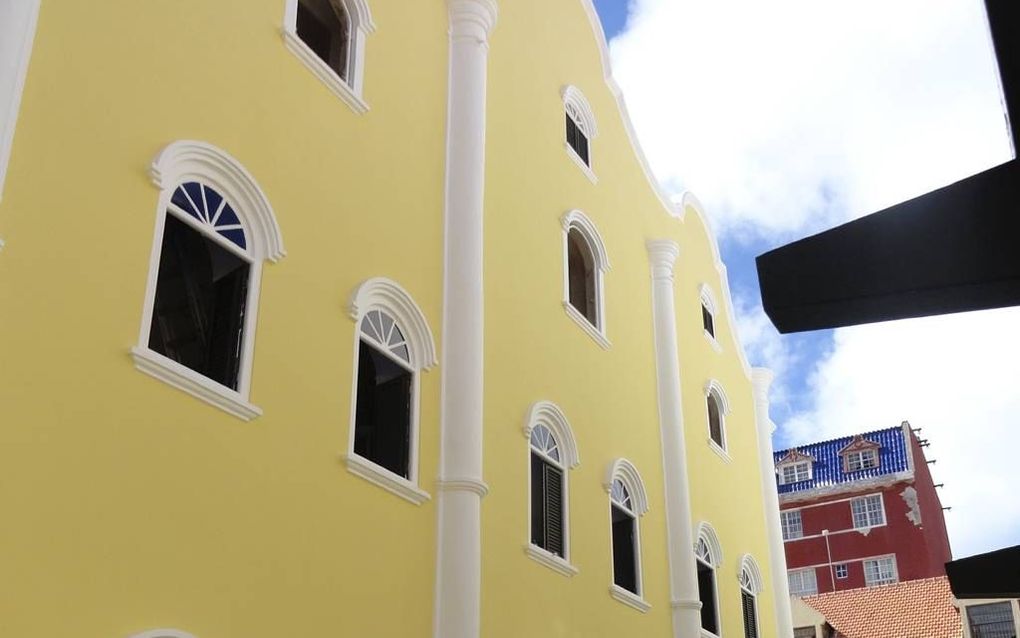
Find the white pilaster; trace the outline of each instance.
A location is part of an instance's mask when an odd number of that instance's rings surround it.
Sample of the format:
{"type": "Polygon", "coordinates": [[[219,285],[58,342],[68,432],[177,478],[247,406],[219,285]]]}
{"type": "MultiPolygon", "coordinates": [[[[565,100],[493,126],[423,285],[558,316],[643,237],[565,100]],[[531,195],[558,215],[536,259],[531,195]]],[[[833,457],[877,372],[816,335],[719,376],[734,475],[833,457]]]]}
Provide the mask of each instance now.
{"type": "Polygon", "coordinates": [[[446,165],[444,296],[440,463],[434,634],[436,638],[478,638],[480,630],[481,500],[487,490],[482,478],[483,384],[483,210],[485,159],[485,125],[488,36],[496,20],[497,8],[494,0],[448,0],[450,27],[446,165]]]}
{"type": "Polygon", "coordinates": [[[764,504],[770,555],[770,576],[775,604],[776,634],[777,638],[791,638],[793,634],[793,625],[788,586],[784,543],[782,537],[778,496],[771,440],[771,435],[774,427],[768,415],[769,405],[768,391],[775,375],[769,370],[764,368],[753,368],[752,378],[756,427],[760,460],[762,499],[764,504]]]}
{"type": "Polygon", "coordinates": [[[663,453],[672,625],[674,638],[688,638],[700,636],[701,622],[695,559],[683,423],[674,296],[673,268],[680,250],[675,242],[666,240],[647,241],[651,270],[654,337],[660,429],[663,453]]]}

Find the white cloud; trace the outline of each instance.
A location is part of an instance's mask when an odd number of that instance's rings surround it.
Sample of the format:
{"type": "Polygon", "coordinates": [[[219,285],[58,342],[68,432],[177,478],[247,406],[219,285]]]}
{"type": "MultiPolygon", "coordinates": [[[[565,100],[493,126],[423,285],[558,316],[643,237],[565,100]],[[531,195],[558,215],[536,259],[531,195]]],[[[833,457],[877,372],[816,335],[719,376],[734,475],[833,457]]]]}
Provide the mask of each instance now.
{"type": "Polygon", "coordinates": [[[926,456],[937,461],[931,468],[937,482],[946,482],[941,494],[943,504],[954,508],[946,516],[955,555],[962,556],[1015,544],[1020,540],[1020,500],[1014,492],[1020,473],[1020,309],[1015,308],[837,329],[833,352],[817,364],[809,384],[816,401],[814,408],[782,425],[789,440],[802,443],[896,425],[905,420],[922,429],[920,436],[931,441],[926,456]]]}
{"type": "MultiPolygon", "coordinates": [[[[1011,155],[981,0],[862,0],[836,3],[811,0],[634,0],[628,30],[610,44],[613,67],[647,155],[660,180],[674,191],[690,187],[704,204],[716,230],[732,239],[776,244],[872,212],[1005,161],[1011,155]]],[[[802,442],[896,425],[905,419],[924,430],[936,480],[945,482],[942,501],[954,509],[946,516],[956,556],[1012,545],[1020,540],[1020,501],[1011,491],[1020,479],[1020,308],[836,330],[831,349],[813,362],[772,329],[760,307],[751,299],[735,299],[739,331],[752,362],[777,370],[773,402],[809,407],[781,426],[786,436],[802,442]]]]}
{"type": "Polygon", "coordinates": [[[769,238],[822,228],[879,209],[1009,159],[1009,146],[982,4],[979,0],[865,0],[837,3],[802,0],[756,1],[639,0],[634,6],[629,29],[611,44],[614,73],[624,92],[647,155],[659,178],[672,189],[690,188],[702,199],[721,232],[757,233],[769,238]]]}

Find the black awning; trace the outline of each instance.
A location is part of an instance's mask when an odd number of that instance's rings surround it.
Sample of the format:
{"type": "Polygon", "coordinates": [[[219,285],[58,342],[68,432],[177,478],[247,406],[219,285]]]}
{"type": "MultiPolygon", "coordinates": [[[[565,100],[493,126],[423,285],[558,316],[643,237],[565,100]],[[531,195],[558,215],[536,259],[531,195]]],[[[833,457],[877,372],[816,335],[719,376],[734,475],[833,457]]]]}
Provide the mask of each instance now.
{"type": "Polygon", "coordinates": [[[960,559],[946,563],[946,571],[954,597],[960,599],[971,599],[1020,598],[1020,545],[960,559]]]}
{"type": "MultiPolygon", "coordinates": [[[[1020,305],[1020,162],[1015,160],[906,202],[761,255],[756,259],[763,307],[779,331],[784,333],[957,312],[1020,305]]],[[[1014,140],[1020,139],[1016,128],[1020,123],[1020,3],[1015,0],[985,0],[1014,140]]]]}

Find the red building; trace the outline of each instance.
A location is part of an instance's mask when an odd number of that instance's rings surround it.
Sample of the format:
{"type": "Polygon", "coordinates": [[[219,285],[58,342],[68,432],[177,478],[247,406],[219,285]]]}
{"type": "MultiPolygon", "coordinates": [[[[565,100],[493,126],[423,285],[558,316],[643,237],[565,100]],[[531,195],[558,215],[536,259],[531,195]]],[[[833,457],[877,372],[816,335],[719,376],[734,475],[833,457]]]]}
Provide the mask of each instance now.
{"type": "Polygon", "coordinates": [[[791,594],[801,596],[946,575],[944,564],[952,558],[942,509],[920,442],[906,421],[898,427],[777,451],[775,457],[783,532],[791,594]]]}

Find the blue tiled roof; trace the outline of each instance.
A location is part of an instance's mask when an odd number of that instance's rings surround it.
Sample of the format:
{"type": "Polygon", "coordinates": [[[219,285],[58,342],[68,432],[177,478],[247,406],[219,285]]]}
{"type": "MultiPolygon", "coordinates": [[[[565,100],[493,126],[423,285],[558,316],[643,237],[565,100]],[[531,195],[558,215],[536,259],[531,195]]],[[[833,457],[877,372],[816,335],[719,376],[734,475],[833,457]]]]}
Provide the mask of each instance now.
{"type": "Polygon", "coordinates": [[[849,473],[843,473],[842,459],[838,452],[853,440],[854,436],[847,436],[832,440],[809,444],[774,452],[774,462],[778,463],[792,448],[814,457],[812,479],[778,486],[779,494],[797,492],[905,471],[908,467],[908,449],[905,443],[903,428],[898,426],[890,428],[861,434],[864,439],[880,444],[878,467],[849,473]]]}

